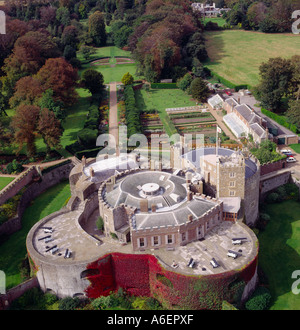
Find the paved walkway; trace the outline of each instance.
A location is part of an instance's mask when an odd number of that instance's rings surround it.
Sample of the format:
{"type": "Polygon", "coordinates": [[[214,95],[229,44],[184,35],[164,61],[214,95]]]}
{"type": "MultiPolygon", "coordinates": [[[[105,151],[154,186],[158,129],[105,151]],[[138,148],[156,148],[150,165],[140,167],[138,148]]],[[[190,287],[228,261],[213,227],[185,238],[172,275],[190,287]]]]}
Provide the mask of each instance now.
{"type": "Polygon", "coordinates": [[[118,83],[114,82],[109,84],[110,88],[110,99],[109,118],[109,134],[113,136],[114,136],[116,145],[117,147],[119,146],[118,123],[118,117],[117,98],[117,84],[118,83]]]}

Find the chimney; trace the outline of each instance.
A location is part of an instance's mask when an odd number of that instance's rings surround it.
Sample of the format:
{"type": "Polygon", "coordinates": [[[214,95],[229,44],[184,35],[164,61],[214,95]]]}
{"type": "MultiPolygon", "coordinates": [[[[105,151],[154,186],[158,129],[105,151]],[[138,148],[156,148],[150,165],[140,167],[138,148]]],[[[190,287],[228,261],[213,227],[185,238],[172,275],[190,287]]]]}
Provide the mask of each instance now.
{"type": "Polygon", "coordinates": [[[188,222],[192,222],[193,220],[193,216],[194,215],[190,214],[188,216],[188,222]]]}
{"type": "Polygon", "coordinates": [[[148,200],[146,199],[144,199],[140,201],[140,211],[143,212],[148,212],[148,200]]]}
{"type": "Polygon", "coordinates": [[[152,212],[155,213],[156,211],[156,205],[154,204],[152,204],[151,207],[152,212]]]}
{"type": "Polygon", "coordinates": [[[188,191],[187,195],[187,199],[188,201],[192,201],[193,197],[193,195],[192,191],[188,191]]]}

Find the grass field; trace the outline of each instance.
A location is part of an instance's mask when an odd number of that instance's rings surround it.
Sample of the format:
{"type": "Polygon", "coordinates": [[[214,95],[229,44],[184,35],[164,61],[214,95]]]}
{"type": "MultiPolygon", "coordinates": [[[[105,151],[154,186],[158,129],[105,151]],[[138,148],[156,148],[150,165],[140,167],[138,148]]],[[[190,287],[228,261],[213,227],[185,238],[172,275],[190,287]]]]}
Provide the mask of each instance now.
{"type": "Polygon", "coordinates": [[[21,261],[23,260],[26,254],[26,238],[29,231],[33,225],[41,219],[50,214],[61,209],[68,197],[70,197],[70,188],[68,182],[63,182],[49,189],[34,200],[24,213],[22,219],[22,229],[19,231],[11,235],[9,239],[0,245],[0,269],[4,271],[6,276],[6,283],[7,289],[19,284],[21,282],[21,278],[19,269],[21,261]]]}
{"type": "Polygon", "coordinates": [[[12,177],[0,177],[0,191],[11,182],[15,179],[12,177]]]}
{"type": "Polygon", "coordinates": [[[251,86],[257,85],[259,81],[259,67],[262,62],[266,62],[269,58],[281,56],[279,57],[289,58],[294,55],[299,54],[300,44],[300,39],[297,35],[289,34],[267,34],[256,32],[240,30],[223,30],[225,31],[205,32],[207,50],[210,60],[205,64],[208,68],[227,80],[235,84],[247,84],[251,86]]]}
{"type": "Polygon", "coordinates": [[[296,201],[287,201],[277,204],[271,204],[267,206],[266,211],[272,218],[264,231],[260,233],[258,237],[260,244],[259,263],[267,276],[269,281],[269,288],[274,299],[270,309],[275,310],[300,310],[300,296],[292,293],[291,289],[292,283],[296,280],[291,278],[292,273],[296,270],[300,270],[300,203],[296,201]]]}

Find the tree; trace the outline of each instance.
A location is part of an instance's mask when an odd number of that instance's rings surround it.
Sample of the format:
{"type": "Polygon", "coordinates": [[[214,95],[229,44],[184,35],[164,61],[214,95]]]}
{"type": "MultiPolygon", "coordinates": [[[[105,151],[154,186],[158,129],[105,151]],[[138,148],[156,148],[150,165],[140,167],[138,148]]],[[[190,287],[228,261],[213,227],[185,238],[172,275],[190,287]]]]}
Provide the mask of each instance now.
{"type": "Polygon", "coordinates": [[[184,91],[189,87],[192,82],[193,79],[192,76],[188,73],[183,76],[185,77],[180,78],[177,82],[177,84],[178,88],[184,91]]]}
{"type": "Polygon", "coordinates": [[[81,81],[85,89],[88,89],[92,94],[92,95],[100,93],[103,89],[104,85],[103,86],[104,80],[103,75],[99,72],[94,69],[88,69],[83,73],[82,78],[82,80],[81,81]]]}
{"type": "Polygon", "coordinates": [[[1,78],[2,82],[2,89],[6,94],[8,98],[12,97],[16,82],[22,77],[35,74],[45,63],[46,59],[60,56],[61,54],[56,44],[46,31],[31,31],[16,40],[12,54],[9,57],[5,59],[2,69],[5,75],[1,78]]]}
{"type": "Polygon", "coordinates": [[[300,57],[299,55],[295,55],[290,59],[291,63],[292,76],[291,81],[291,88],[292,98],[294,98],[299,101],[300,97],[300,57]]]}
{"type": "Polygon", "coordinates": [[[69,61],[73,58],[76,58],[76,51],[72,46],[68,45],[65,46],[67,47],[65,47],[63,55],[66,60],[69,61]]]}
{"type": "Polygon", "coordinates": [[[80,49],[81,53],[85,60],[89,60],[91,56],[91,55],[95,53],[95,51],[94,47],[83,45],[80,49]]]}
{"type": "Polygon", "coordinates": [[[60,139],[62,135],[63,131],[60,121],[56,118],[54,113],[45,108],[41,110],[37,126],[38,131],[41,135],[45,144],[46,144],[47,152],[46,150],[47,155],[50,155],[51,149],[51,148],[60,146],[60,139]]]}
{"type": "Polygon", "coordinates": [[[127,45],[129,37],[133,32],[133,28],[129,26],[125,25],[120,29],[114,32],[113,36],[114,43],[117,47],[121,48],[127,45]]]}
{"type": "Polygon", "coordinates": [[[292,74],[292,69],[291,65],[290,60],[285,59],[278,57],[276,58],[270,58],[268,62],[262,64],[259,69],[260,71],[260,82],[257,88],[257,96],[261,102],[262,106],[272,111],[277,112],[281,109],[282,101],[282,97],[289,94],[291,82],[292,74]]]}
{"type": "Polygon", "coordinates": [[[65,7],[61,7],[57,9],[56,14],[56,19],[64,26],[68,26],[70,23],[70,13],[68,8],[65,7]]]}
{"type": "Polygon", "coordinates": [[[290,100],[289,103],[289,107],[286,113],[286,116],[292,124],[295,124],[299,129],[300,127],[300,100],[290,100]]]}
{"type": "Polygon", "coordinates": [[[66,106],[72,105],[76,102],[78,95],[75,89],[77,83],[78,77],[77,70],[70,65],[65,59],[61,58],[52,58],[47,60],[45,64],[39,71],[35,77],[40,81],[44,89],[44,90],[51,89],[53,90],[53,96],[55,100],[60,100],[66,106]]]}
{"type": "Polygon", "coordinates": [[[12,98],[10,98],[9,103],[11,107],[16,107],[20,105],[20,103],[25,104],[32,105],[36,104],[38,99],[40,98],[44,91],[40,81],[30,76],[27,76],[22,78],[16,83],[15,90],[14,94],[12,98]]]}
{"type": "Polygon", "coordinates": [[[40,18],[42,22],[44,22],[45,25],[48,26],[51,24],[54,24],[56,17],[56,8],[51,6],[42,6],[40,10],[40,18]]]}
{"type": "Polygon", "coordinates": [[[125,86],[130,85],[132,85],[134,81],[134,79],[132,75],[128,72],[122,77],[121,81],[125,86]]]}
{"type": "Polygon", "coordinates": [[[104,17],[100,11],[97,11],[90,15],[88,23],[89,29],[89,34],[96,46],[100,47],[101,46],[105,46],[107,37],[106,33],[104,17]]]}
{"type": "Polygon", "coordinates": [[[205,102],[210,94],[209,88],[207,86],[205,81],[201,78],[195,78],[192,82],[190,86],[190,92],[193,98],[194,98],[198,101],[203,102],[205,102]]]}
{"type": "Polygon", "coordinates": [[[11,125],[14,130],[14,139],[15,143],[19,145],[18,153],[22,148],[25,143],[27,147],[27,157],[33,157],[36,151],[35,140],[37,129],[37,123],[39,115],[40,108],[36,106],[30,105],[20,105],[16,111],[16,115],[13,117],[11,125]]]}
{"type": "Polygon", "coordinates": [[[48,109],[54,113],[56,118],[60,120],[61,120],[65,119],[66,115],[65,109],[64,108],[64,104],[59,100],[54,100],[54,96],[53,98],[54,93],[52,89],[47,89],[43,94],[39,101],[39,105],[41,109],[45,109],[44,108],[48,109]]]}
{"type": "Polygon", "coordinates": [[[64,47],[65,47],[68,45],[75,49],[77,49],[77,46],[79,42],[78,35],[78,30],[75,26],[71,25],[70,26],[66,26],[63,31],[61,38],[61,42],[64,47]]]}

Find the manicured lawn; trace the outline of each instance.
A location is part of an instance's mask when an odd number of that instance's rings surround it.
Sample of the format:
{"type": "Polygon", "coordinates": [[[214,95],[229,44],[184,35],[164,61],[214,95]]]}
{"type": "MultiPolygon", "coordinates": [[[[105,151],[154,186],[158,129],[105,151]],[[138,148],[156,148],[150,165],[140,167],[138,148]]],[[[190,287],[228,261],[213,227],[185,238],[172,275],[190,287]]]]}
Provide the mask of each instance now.
{"type": "MultiPolygon", "coordinates": [[[[115,46],[109,46],[105,47],[95,48],[95,54],[94,54],[90,57],[89,61],[98,59],[104,57],[124,56],[128,57],[129,58],[131,57],[131,53],[128,51],[123,50],[115,46]]],[[[77,55],[78,59],[82,61],[84,64],[85,60],[80,51],[76,53],[78,54],[77,55]]]]}
{"type": "Polygon", "coordinates": [[[291,289],[292,283],[296,280],[291,278],[292,274],[295,270],[300,270],[300,203],[296,201],[286,201],[281,203],[266,206],[266,212],[271,216],[271,220],[266,227],[265,231],[261,232],[258,237],[260,244],[259,262],[269,281],[269,288],[273,297],[273,301],[271,309],[276,310],[300,310],[300,296],[292,293],[291,289]]]}
{"type": "Polygon", "coordinates": [[[109,84],[107,83],[114,82],[120,82],[124,74],[128,72],[136,79],[141,79],[136,74],[136,64],[132,63],[119,64],[115,64],[115,61],[113,58],[116,56],[124,56],[130,58],[132,54],[128,51],[123,50],[115,46],[109,46],[107,47],[96,48],[96,52],[92,55],[91,60],[95,60],[104,57],[110,57],[112,62],[109,62],[115,66],[107,65],[92,65],[84,60],[80,52],[78,52],[78,57],[83,63],[82,68],[79,73],[80,75],[85,70],[89,68],[95,69],[103,74],[104,79],[104,83],[109,84]]]}
{"type": "Polygon", "coordinates": [[[103,66],[91,66],[95,69],[103,74],[105,84],[108,84],[112,82],[121,82],[122,77],[128,72],[133,76],[135,80],[140,79],[142,78],[136,75],[136,64],[132,63],[129,64],[119,64],[112,67],[107,65],[103,66]]]}
{"type": "Polygon", "coordinates": [[[67,182],[63,182],[51,188],[36,198],[23,214],[22,221],[22,229],[10,236],[9,239],[0,245],[0,269],[4,271],[6,275],[6,283],[7,289],[19,284],[21,282],[21,278],[19,270],[20,263],[24,258],[26,254],[26,237],[33,225],[41,219],[50,214],[61,209],[65,202],[70,196],[70,189],[68,181],[67,182]]]}
{"type": "Polygon", "coordinates": [[[295,152],[300,154],[300,144],[292,144],[288,146],[293,149],[295,152]]]}
{"type": "Polygon", "coordinates": [[[0,177],[0,191],[11,182],[15,179],[12,177],[0,177]]]}
{"type": "Polygon", "coordinates": [[[206,23],[210,21],[214,23],[216,23],[221,27],[226,24],[226,20],[220,17],[210,17],[212,18],[207,17],[204,19],[204,23],[206,23]]]}
{"type": "Polygon", "coordinates": [[[207,50],[210,60],[205,65],[211,70],[215,72],[222,77],[235,84],[247,84],[251,86],[257,85],[259,81],[259,67],[262,62],[266,62],[269,58],[276,57],[290,58],[294,55],[299,54],[300,44],[300,39],[297,35],[291,34],[267,34],[256,32],[240,30],[223,30],[225,31],[205,32],[207,50]]]}
{"type": "MultiPolygon", "coordinates": [[[[78,89],[79,98],[78,102],[69,109],[68,110],[68,117],[64,120],[63,124],[64,130],[63,135],[61,139],[61,144],[63,148],[70,144],[74,143],[77,139],[77,135],[78,131],[82,129],[84,125],[90,104],[90,100],[89,99],[91,95],[89,92],[83,89],[78,89]]],[[[66,156],[71,156],[66,150],[62,149],[60,152],[66,156]]]]}
{"type": "Polygon", "coordinates": [[[195,101],[191,100],[191,96],[187,95],[186,93],[179,89],[151,89],[149,91],[141,90],[136,93],[137,97],[137,106],[142,110],[149,109],[155,109],[157,110],[164,125],[167,134],[171,135],[170,134],[175,128],[165,110],[167,108],[194,106],[196,105],[195,101]]]}

